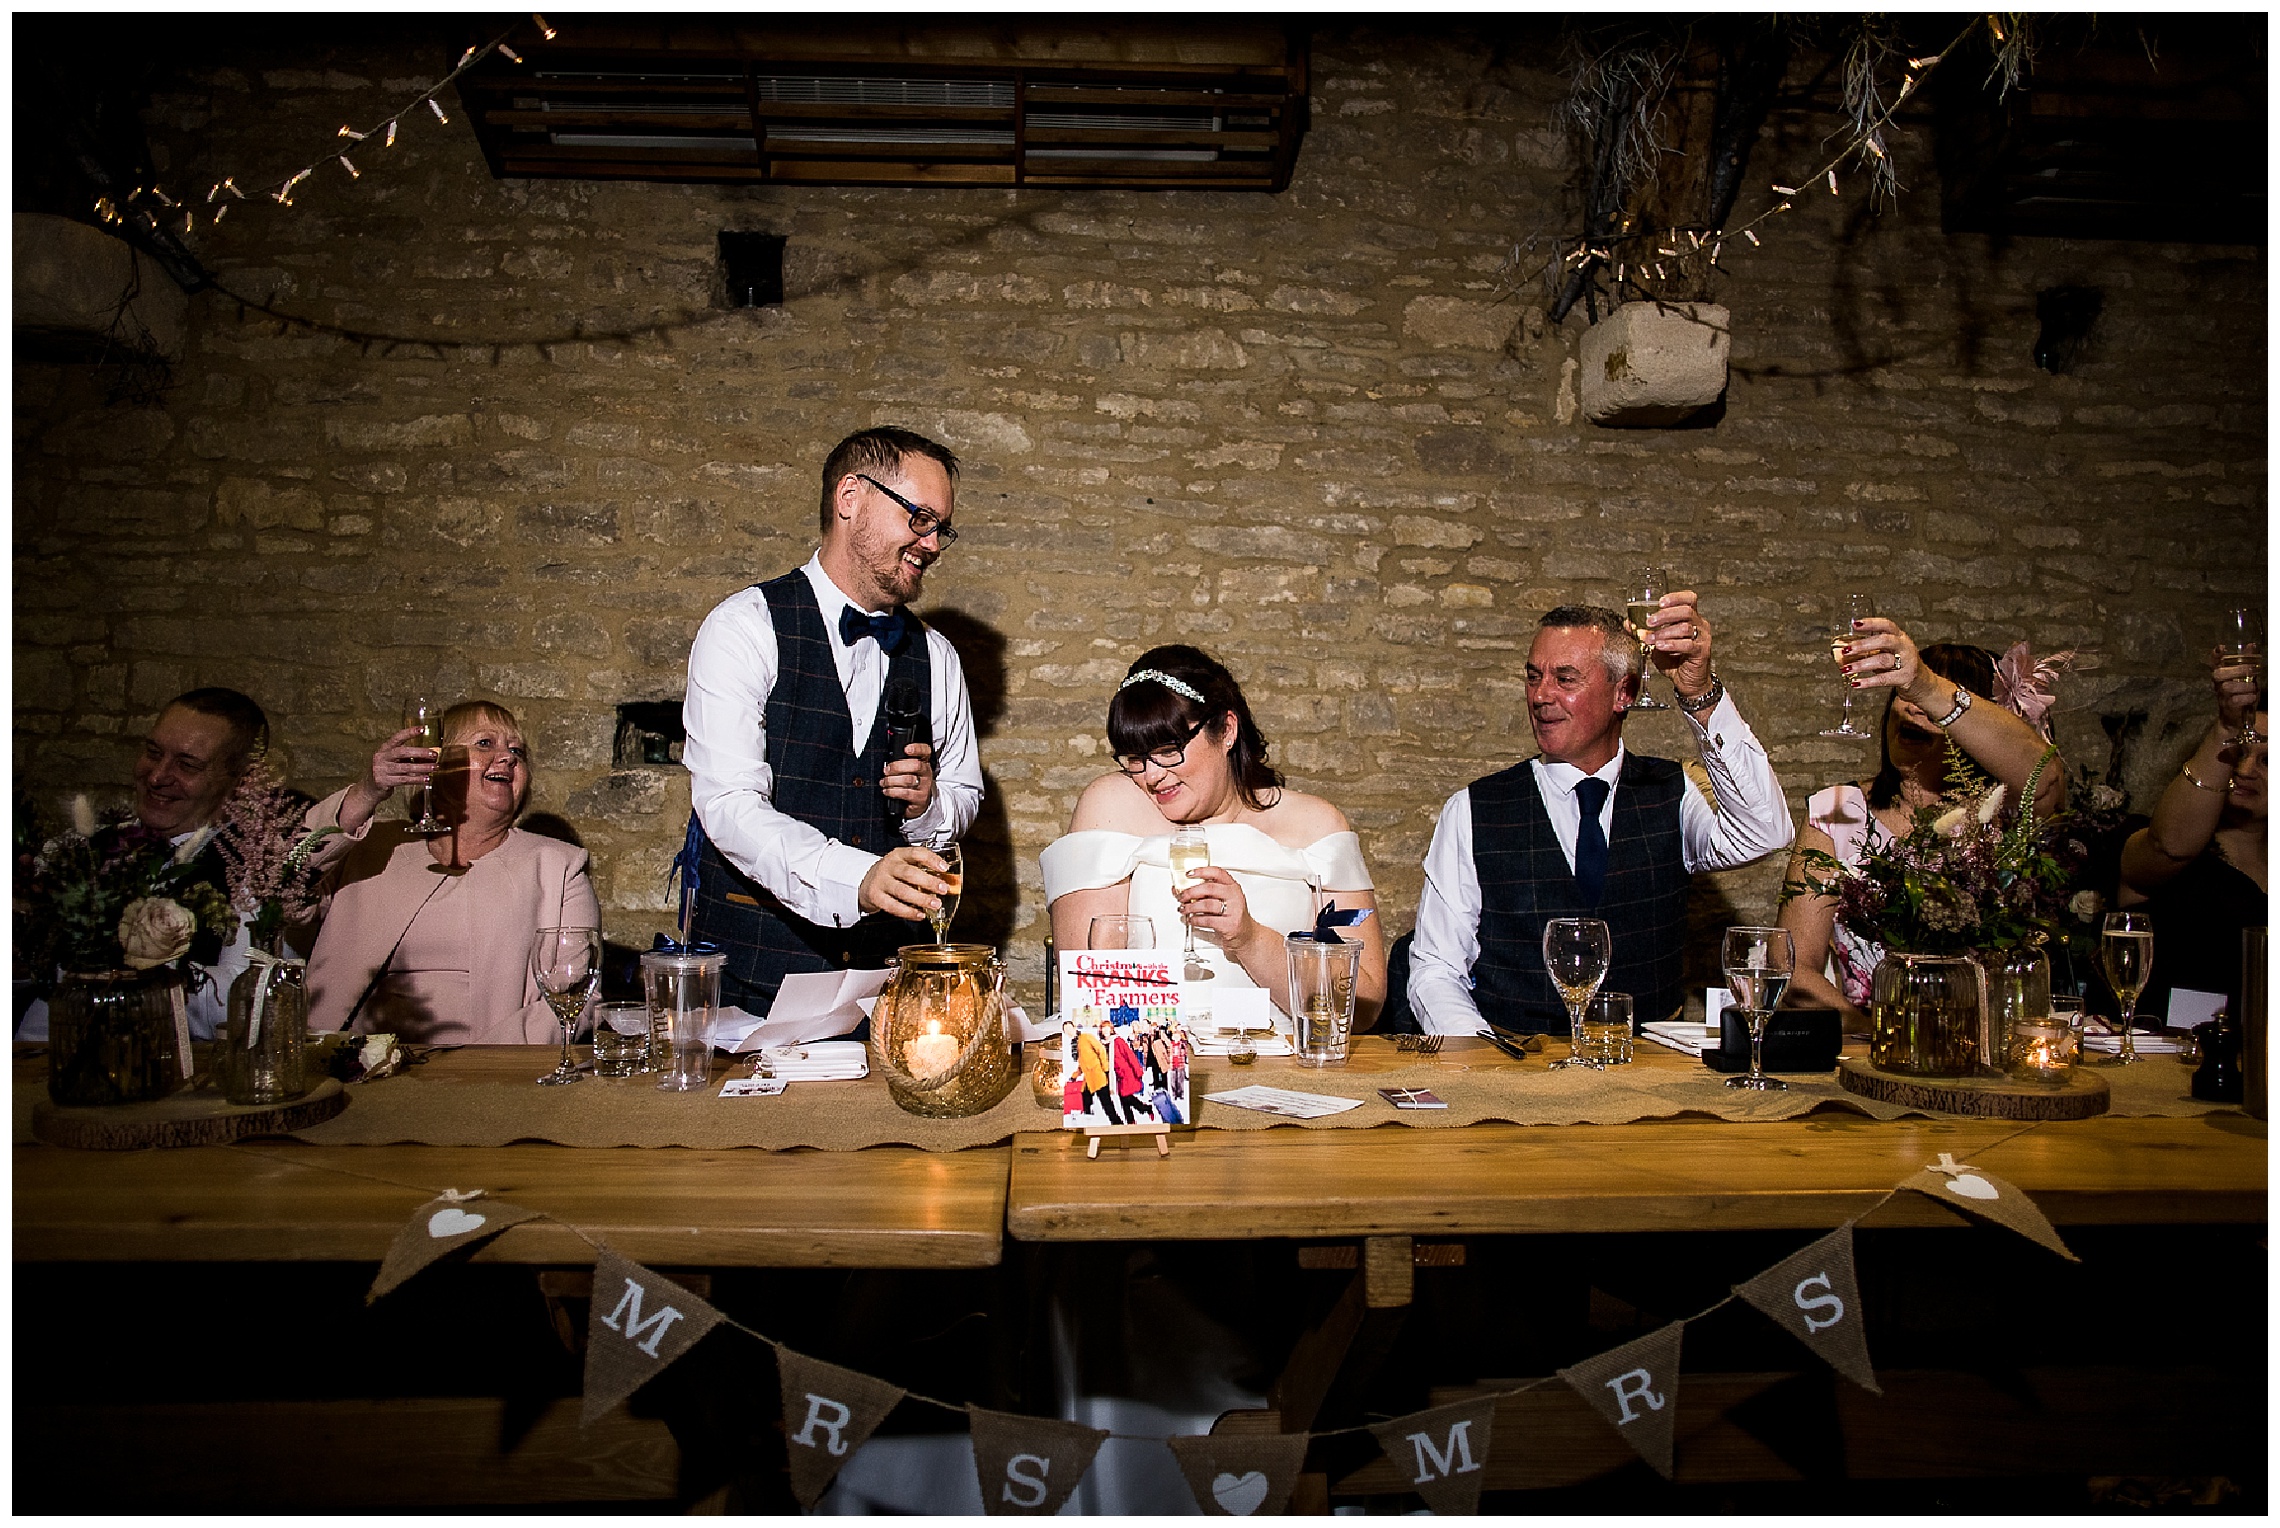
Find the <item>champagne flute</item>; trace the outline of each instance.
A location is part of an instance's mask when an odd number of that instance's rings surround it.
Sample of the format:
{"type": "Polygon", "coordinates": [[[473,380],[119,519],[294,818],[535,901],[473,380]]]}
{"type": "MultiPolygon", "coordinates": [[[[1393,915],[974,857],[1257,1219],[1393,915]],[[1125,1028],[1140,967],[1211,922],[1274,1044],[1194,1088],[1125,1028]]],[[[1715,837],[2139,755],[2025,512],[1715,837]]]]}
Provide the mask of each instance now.
{"type": "Polygon", "coordinates": [[[2138,1062],[2132,1027],[2136,1005],[2149,980],[2154,958],[2154,932],[2150,917],[2144,913],[2116,912],[2105,915],[2100,952],[2104,973],[2121,1006],[2122,1036],[2118,1054],[2104,1059],[2101,1064],[2123,1066],[2138,1062]]]}
{"type": "Polygon", "coordinates": [[[1652,670],[1649,654],[1651,650],[1648,622],[1659,608],[1662,597],[1669,592],[1667,575],[1662,569],[1649,567],[1628,587],[1625,606],[1626,619],[1640,645],[1638,694],[1632,710],[1670,710],[1670,706],[1653,698],[1647,689],[1647,680],[1652,670]]]}
{"type": "Polygon", "coordinates": [[[961,900],[963,875],[962,852],[957,844],[952,843],[933,850],[946,863],[943,877],[949,884],[949,889],[940,895],[940,905],[928,913],[928,921],[934,932],[936,945],[947,944],[947,932],[961,900]]]}
{"type": "MultiPolygon", "coordinates": [[[[1175,891],[1183,884],[1192,883],[1195,871],[1211,863],[1208,839],[1201,827],[1181,827],[1169,837],[1168,858],[1175,891]]],[[[1183,916],[1185,931],[1183,980],[1192,982],[1211,979],[1212,973],[1198,958],[1194,923],[1183,916]]]]}
{"type": "Polygon", "coordinates": [[[1146,916],[1120,914],[1096,916],[1090,920],[1087,933],[1087,948],[1091,950],[1142,950],[1155,948],[1155,938],[1152,920],[1146,916]]]}
{"type": "MultiPolygon", "coordinates": [[[[2261,610],[2253,607],[2238,607],[2229,610],[2219,624],[2218,644],[2228,667],[2246,665],[2251,667],[2250,681],[2261,688],[2264,677],[2264,623],[2261,610]]],[[[2261,739],[2254,726],[2254,706],[2232,742],[2242,750],[2261,739]]]]}
{"type": "Polygon", "coordinates": [[[536,1080],[542,1085],[560,1085],[583,1080],[571,1061],[571,1042],[584,1010],[599,983],[602,951],[601,931],[590,927],[551,927],[538,929],[531,947],[530,966],[535,982],[562,1029],[562,1050],[557,1070],[536,1080]]]}
{"type": "MultiPolygon", "coordinates": [[[[1855,592],[1838,595],[1834,602],[1828,640],[1832,656],[1842,672],[1846,649],[1855,638],[1857,623],[1874,616],[1873,602],[1868,594],[1855,592]]],[[[1875,732],[1855,725],[1852,718],[1853,687],[1848,678],[1845,682],[1842,719],[1839,726],[1821,731],[1820,736],[1873,740],[1875,732]]]]}
{"type": "Polygon", "coordinates": [[[1748,1024],[1751,1038],[1751,1067],[1746,1075],[1727,1079],[1727,1087],[1760,1090],[1787,1090],[1788,1083],[1765,1073],[1762,1066],[1762,1037],[1773,1010],[1777,1007],[1794,973],[1794,943],[1788,929],[1764,926],[1732,926],[1725,931],[1722,956],[1729,987],[1748,1024]]]}
{"type": "Polygon", "coordinates": [[[1611,962],[1612,947],[1609,927],[1603,920],[1582,918],[1554,918],[1546,923],[1542,944],[1544,964],[1567,1009],[1571,1022],[1571,1053],[1566,1059],[1552,1064],[1551,1070],[1577,1065],[1602,1070],[1603,1064],[1591,1058],[1583,1036],[1583,1013],[1605,977],[1611,962]]]}
{"type": "MultiPolygon", "coordinates": [[[[413,741],[420,747],[437,750],[438,762],[440,758],[442,708],[423,695],[415,695],[404,701],[402,727],[418,729],[418,735],[413,741]]],[[[449,824],[436,817],[433,808],[434,788],[431,782],[419,786],[419,813],[408,825],[408,832],[419,835],[439,835],[449,831],[449,824]]]]}

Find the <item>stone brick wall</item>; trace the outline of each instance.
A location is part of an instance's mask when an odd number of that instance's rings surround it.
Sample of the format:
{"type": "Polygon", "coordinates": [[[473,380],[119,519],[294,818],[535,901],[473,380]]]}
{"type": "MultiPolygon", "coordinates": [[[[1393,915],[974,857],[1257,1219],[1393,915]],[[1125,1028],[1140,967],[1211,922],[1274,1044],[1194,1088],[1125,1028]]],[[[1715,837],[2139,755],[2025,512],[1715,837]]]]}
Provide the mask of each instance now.
{"type": "MultiPolygon", "coordinates": [[[[1921,637],[2083,649],[2060,728],[2071,753],[2104,762],[2103,714],[2147,713],[2128,776],[2146,802],[2204,712],[2195,665],[2221,606],[2264,597],[2264,263],[2254,249],[1942,235],[1928,133],[1899,148],[1908,193],[1895,211],[1807,196],[1761,252],[1729,252],[1734,367],[1724,416],[1709,428],[1611,432],[1576,419],[1570,368],[1581,328],[1495,290],[1509,248],[1562,226],[1555,47],[1537,22],[1489,40],[1452,23],[1402,30],[1343,23],[1316,33],[1312,130],[1284,195],[796,189],[493,181],[464,127],[411,118],[395,150],[360,150],[361,182],[322,168],[288,210],[248,203],[198,246],[240,298],[199,295],[173,388],[147,401],[107,401],[102,372],[19,363],[15,376],[15,764],[34,796],[124,779],[153,705],[194,682],[238,685],[270,707],[301,783],[326,790],[350,779],[413,689],[505,700],[537,739],[536,808],[570,817],[591,849],[611,934],[641,940],[667,922],[664,875],[689,804],[677,767],[612,768],[615,705],[678,696],[688,638],[715,601],[808,555],[820,458],[849,429],[892,421],[941,435],[964,455],[959,546],[938,568],[921,608],[956,640],[978,693],[989,785],[960,932],[1005,944],[1029,984],[1045,929],[1036,858],[1104,761],[1100,727],[1112,682],[1146,644],[1192,639],[1232,664],[1293,781],[1341,804],[1361,832],[1394,932],[1409,927],[1434,814],[1448,791],[1529,751],[1517,670],[1538,613],[1572,597],[1608,601],[1650,559],[1702,592],[1724,672],[1793,795],[1863,773],[1863,755],[1823,738],[1839,693],[1816,633],[1832,590],[1857,582],[1921,637]],[[785,306],[741,313],[718,306],[714,234],[726,226],[788,235],[785,306]],[[2065,378],[2032,367],[2035,291],[2064,282],[2103,286],[2107,304],[2088,359],[2065,378]]],[[[457,44],[408,22],[401,44],[183,59],[149,116],[175,190],[296,167],[344,120],[368,118],[436,74],[457,44]]],[[[1704,880],[1697,923],[1771,912],[1773,865],[1704,880]]],[[[1826,121],[1776,121],[1752,180],[1816,161],[1826,121]]],[[[1637,717],[1633,747],[1683,749],[1681,721],[1637,717]]]]}

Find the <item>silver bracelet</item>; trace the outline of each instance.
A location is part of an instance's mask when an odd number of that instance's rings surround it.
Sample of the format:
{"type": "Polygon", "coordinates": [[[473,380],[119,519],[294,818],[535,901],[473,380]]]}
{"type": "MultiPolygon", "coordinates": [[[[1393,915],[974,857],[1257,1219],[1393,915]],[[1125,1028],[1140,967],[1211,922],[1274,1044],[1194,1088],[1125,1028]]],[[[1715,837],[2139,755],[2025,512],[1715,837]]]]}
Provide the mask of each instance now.
{"type": "Polygon", "coordinates": [[[1713,671],[1710,688],[1700,696],[1691,700],[1681,693],[1677,697],[1681,708],[1690,716],[1698,717],[1715,707],[1726,693],[1722,682],[1713,671]]]}
{"type": "Polygon", "coordinates": [[[1944,716],[1934,720],[1934,726],[1944,731],[1950,727],[1970,709],[1973,703],[1973,696],[1968,690],[1959,685],[1954,690],[1954,708],[1944,716]]]}

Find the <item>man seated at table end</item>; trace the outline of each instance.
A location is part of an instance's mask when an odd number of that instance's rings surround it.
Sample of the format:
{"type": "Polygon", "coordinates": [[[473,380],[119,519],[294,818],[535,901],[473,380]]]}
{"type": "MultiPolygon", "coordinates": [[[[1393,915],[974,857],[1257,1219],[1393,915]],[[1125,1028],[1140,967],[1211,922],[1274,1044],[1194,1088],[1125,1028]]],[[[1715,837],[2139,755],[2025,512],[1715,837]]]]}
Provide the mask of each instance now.
{"type": "MultiPolygon", "coordinates": [[[[146,734],[134,773],[134,811],[139,824],[178,847],[213,824],[255,755],[269,744],[270,725],[261,705],[237,690],[204,686],[168,700],[146,734]]],[[[185,996],[193,1039],[210,1040],[223,1023],[228,986],[246,965],[249,936],[244,922],[226,945],[213,935],[199,934],[189,955],[202,976],[185,996]]],[[[197,877],[226,890],[226,874],[219,851],[208,838],[195,861],[197,877]]],[[[15,1032],[19,1041],[47,1039],[48,1009],[45,1000],[33,1001],[15,1032]]]]}
{"type": "Polygon", "coordinates": [[[1568,1014],[1544,968],[1541,947],[1545,923],[1557,917],[1597,917],[1609,924],[1614,958],[1600,991],[1631,993],[1639,1022],[1671,1019],[1683,1008],[1682,954],[1687,886],[1693,872],[1737,867],[1787,847],[1794,833],[1791,814],[1764,749],[1713,672],[1711,631],[1689,590],[1666,595],[1649,622],[1649,656],[1672,681],[1718,804],[1704,800],[1676,761],[1632,754],[1622,742],[1622,725],[1645,680],[1634,668],[1639,645],[1619,612],[1597,606],[1565,605],[1544,614],[1526,663],[1526,702],[1539,755],[1460,789],[1444,804],[1426,860],[1408,991],[1418,1022],[1427,1033],[1475,1034],[1489,1021],[1517,1032],[1567,1032],[1568,1014]]]}

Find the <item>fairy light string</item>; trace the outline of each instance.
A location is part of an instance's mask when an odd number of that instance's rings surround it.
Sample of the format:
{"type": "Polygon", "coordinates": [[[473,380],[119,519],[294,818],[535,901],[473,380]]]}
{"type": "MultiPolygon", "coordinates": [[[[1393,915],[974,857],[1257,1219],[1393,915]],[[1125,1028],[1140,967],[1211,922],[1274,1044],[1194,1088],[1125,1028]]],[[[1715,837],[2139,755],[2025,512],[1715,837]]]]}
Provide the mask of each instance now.
{"type": "MultiPolygon", "coordinates": [[[[1769,182],[1775,201],[1743,224],[1708,231],[1668,228],[1560,241],[1561,248],[1523,275],[1507,275],[1501,284],[1513,294],[1557,269],[1562,273],[1595,265],[1612,269],[1614,285],[1619,291],[1627,276],[1642,276],[1652,267],[1658,281],[1665,279],[1661,267],[1624,250],[1629,246],[1656,242],[1652,253],[1679,261],[1679,275],[1686,275],[1686,262],[1701,259],[1709,269],[1717,269],[1727,240],[1745,240],[1752,250],[1765,247],[1757,229],[1790,210],[1806,189],[1824,186],[1832,197],[1843,195],[1838,173],[1848,159],[1890,161],[1884,134],[1927,77],[1983,27],[2000,50],[2008,38],[1998,16],[1984,13],[1968,22],[1947,47],[1936,53],[1906,58],[1904,78],[1891,102],[1872,114],[1828,161],[1790,183],[1769,182]],[[1684,251],[1671,247],[1682,233],[1693,244],[1684,251]]],[[[1506,264],[1508,273],[1518,265],[1521,250],[1516,246],[1506,264]]]]}
{"type": "MultiPolygon", "coordinates": [[[[452,122],[438,97],[495,51],[520,66],[524,57],[508,44],[520,22],[487,41],[468,46],[443,78],[362,129],[344,123],[336,131],[329,145],[297,170],[272,180],[252,184],[250,195],[231,174],[214,178],[204,199],[207,227],[219,225],[234,203],[262,196],[281,209],[294,207],[296,191],[331,159],[353,183],[363,178],[363,172],[341,149],[343,140],[361,145],[378,136],[382,150],[394,148],[402,123],[424,104],[442,126],[452,122]]],[[[114,226],[136,222],[155,231],[177,211],[183,218],[176,232],[187,237],[198,227],[197,208],[178,200],[156,183],[138,187],[126,197],[97,196],[92,207],[100,222],[114,226]]],[[[531,19],[545,39],[551,40],[559,34],[542,16],[534,14],[531,19]]]]}

